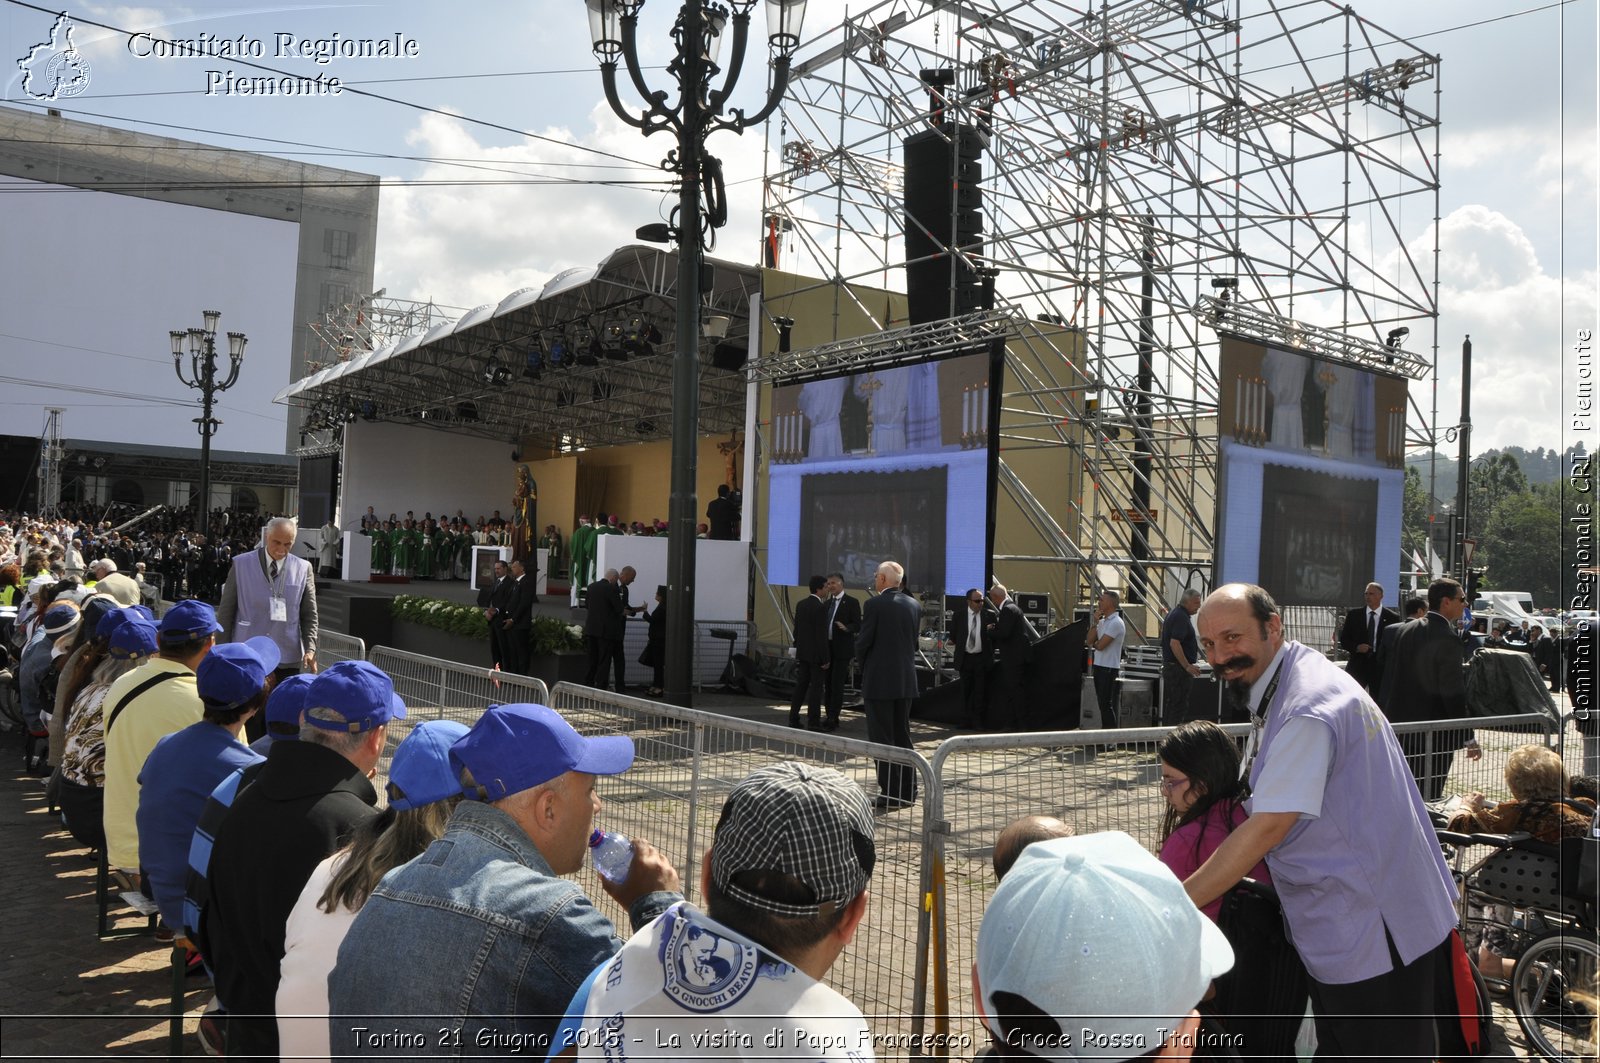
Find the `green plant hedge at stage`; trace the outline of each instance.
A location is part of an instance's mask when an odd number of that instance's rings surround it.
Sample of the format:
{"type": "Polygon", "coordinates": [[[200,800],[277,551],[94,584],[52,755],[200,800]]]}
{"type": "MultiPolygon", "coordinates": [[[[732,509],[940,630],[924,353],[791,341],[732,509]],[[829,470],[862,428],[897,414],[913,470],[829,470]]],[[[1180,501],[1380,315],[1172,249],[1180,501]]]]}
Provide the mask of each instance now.
{"type": "MultiPolygon", "coordinates": [[[[395,618],[467,638],[484,639],[488,634],[488,625],[481,608],[411,595],[400,595],[392,599],[391,612],[395,618]]],[[[535,656],[581,651],[583,647],[583,631],[581,627],[553,617],[534,616],[530,633],[531,653],[535,656]]]]}
{"type": "Polygon", "coordinates": [[[583,648],[583,630],[581,626],[568,623],[553,617],[535,616],[532,623],[531,644],[532,653],[536,656],[578,651],[583,648]]]}
{"type": "Polygon", "coordinates": [[[393,616],[419,625],[434,628],[451,634],[474,639],[485,639],[488,634],[488,625],[481,609],[472,606],[453,603],[447,601],[410,595],[400,595],[392,599],[391,610],[393,616]]]}

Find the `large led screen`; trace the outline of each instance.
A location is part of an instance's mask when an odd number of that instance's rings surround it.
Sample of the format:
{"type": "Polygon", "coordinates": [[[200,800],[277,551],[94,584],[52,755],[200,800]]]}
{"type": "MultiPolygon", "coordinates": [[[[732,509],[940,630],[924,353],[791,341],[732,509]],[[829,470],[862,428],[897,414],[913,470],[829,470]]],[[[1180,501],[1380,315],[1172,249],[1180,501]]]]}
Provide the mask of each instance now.
{"type": "Polygon", "coordinates": [[[1399,573],[1407,380],[1291,349],[1225,336],[1221,343],[1219,422],[1220,446],[1219,581],[1259,582],[1283,605],[1349,606],[1359,603],[1365,585],[1373,580],[1393,588],[1399,573]]]}
{"type": "Polygon", "coordinates": [[[0,176],[0,356],[15,433],[30,434],[43,428],[45,407],[62,407],[61,432],[66,438],[198,448],[199,392],[183,385],[174,373],[169,331],[202,327],[204,310],[222,311],[217,340],[220,375],[227,379],[229,330],[249,338],[238,380],[218,397],[215,415],[222,423],[211,443],[216,450],[283,454],[287,411],[271,400],[289,381],[299,237],[297,223],[0,176]]]}
{"type": "Polygon", "coordinates": [[[781,584],[804,585],[810,576],[840,570],[851,587],[867,586],[879,562],[893,559],[906,567],[908,588],[919,593],[960,594],[968,587],[984,585],[984,517],[988,492],[988,354],[984,353],[783,385],[773,388],[768,505],[769,580],[781,584]]]}

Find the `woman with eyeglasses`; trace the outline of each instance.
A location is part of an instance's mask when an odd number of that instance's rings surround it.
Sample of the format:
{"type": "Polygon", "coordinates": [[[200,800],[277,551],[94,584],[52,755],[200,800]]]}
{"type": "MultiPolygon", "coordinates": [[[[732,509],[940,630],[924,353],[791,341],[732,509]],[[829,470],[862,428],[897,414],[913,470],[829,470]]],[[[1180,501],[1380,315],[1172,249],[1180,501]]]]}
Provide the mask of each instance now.
{"type": "MultiPolygon", "coordinates": [[[[1295,1040],[1307,1010],[1306,972],[1283,932],[1281,910],[1274,896],[1231,890],[1201,910],[1221,927],[1236,951],[1234,968],[1216,981],[1216,993],[1202,1004],[1202,1012],[1214,1017],[1235,1040],[1232,1044],[1243,1058],[1291,1061],[1295,1058],[1295,1040]]],[[[1249,815],[1244,809],[1238,746],[1217,724],[1202,720],[1179,725],[1158,746],[1160,783],[1168,808],[1162,827],[1162,846],[1158,857],[1182,881],[1194,872],[1249,815]]],[[[1264,860],[1251,869],[1246,877],[1264,885],[1271,880],[1264,860]]]]}
{"type": "MultiPolygon", "coordinates": [[[[1249,817],[1242,803],[1239,751],[1234,741],[1214,722],[1202,720],[1182,724],[1167,735],[1157,747],[1163,793],[1168,805],[1161,832],[1162,844],[1159,857],[1182,882],[1205,862],[1235,828],[1249,817]]],[[[1271,880],[1264,861],[1256,864],[1247,877],[1263,883],[1271,880]]],[[[1222,905],[1221,897],[1202,909],[1215,922],[1222,905]]]]}

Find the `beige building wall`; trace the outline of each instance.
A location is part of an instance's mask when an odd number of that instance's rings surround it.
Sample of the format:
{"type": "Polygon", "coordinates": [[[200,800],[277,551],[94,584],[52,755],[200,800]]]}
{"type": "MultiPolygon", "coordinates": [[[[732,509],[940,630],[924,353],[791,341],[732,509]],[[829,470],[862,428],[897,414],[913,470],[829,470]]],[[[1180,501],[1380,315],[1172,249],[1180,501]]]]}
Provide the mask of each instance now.
{"type": "MultiPolygon", "coordinates": [[[[579,480],[584,470],[603,470],[605,485],[598,505],[582,511],[593,518],[595,512],[618,513],[625,522],[667,520],[671,488],[670,441],[654,442],[598,449],[527,463],[539,489],[539,525],[557,524],[564,535],[570,535],[579,515],[579,480]]],[[[728,437],[701,437],[698,447],[696,485],[698,503],[697,524],[705,522],[705,507],[725,480],[726,462],[718,447],[728,437]]]]}

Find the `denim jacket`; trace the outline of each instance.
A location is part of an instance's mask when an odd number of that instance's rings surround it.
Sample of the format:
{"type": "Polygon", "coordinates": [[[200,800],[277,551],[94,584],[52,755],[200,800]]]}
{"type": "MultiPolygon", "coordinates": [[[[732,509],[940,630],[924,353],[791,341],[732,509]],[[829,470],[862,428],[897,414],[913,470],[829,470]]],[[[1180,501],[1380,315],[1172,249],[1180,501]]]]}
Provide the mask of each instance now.
{"type": "MultiPolygon", "coordinates": [[[[503,1055],[518,1052],[542,1059],[558,1021],[586,977],[621,947],[612,925],[574,882],[555,876],[541,854],[511,817],[491,805],[464,801],[454,812],[445,833],[417,858],[387,874],[361,909],[339,949],[337,965],[328,978],[332,1054],[392,1059],[416,1055],[503,1055]]],[[[635,901],[629,917],[637,930],[682,897],[660,891],[635,901]]]]}

